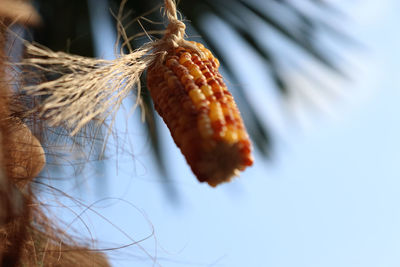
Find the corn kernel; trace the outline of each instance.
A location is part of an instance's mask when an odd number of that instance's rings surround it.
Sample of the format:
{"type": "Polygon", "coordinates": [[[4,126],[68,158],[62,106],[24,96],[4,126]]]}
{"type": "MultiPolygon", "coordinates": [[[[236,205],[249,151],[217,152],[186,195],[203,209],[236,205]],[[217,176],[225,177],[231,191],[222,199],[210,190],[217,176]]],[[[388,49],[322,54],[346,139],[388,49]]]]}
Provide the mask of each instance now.
{"type": "Polygon", "coordinates": [[[231,144],[237,142],[238,140],[238,135],[234,130],[230,129],[228,129],[225,134],[225,140],[229,143],[231,144]]]}
{"type": "Polygon", "coordinates": [[[199,67],[194,68],[190,69],[190,73],[194,78],[196,80],[202,77],[203,76],[202,72],[197,68],[199,67]]]}
{"type": "Polygon", "coordinates": [[[210,107],[210,118],[212,122],[215,121],[222,121],[224,117],[223,114],[222,109],[220,103],[216,102],[211,102],[210,107]]]}
{"type": "Polygon", "coordinates": [[[186,74],[182,76],[181,79],[182,84],[185,85],[188,83],[194,82],[193,80],[193,76],[189,74],[186,74]]]}
{"type": "Polygon", "coordinates": [[[201,86],[201,89],[203,93],[207,98],[211,96],[212,96],[213,92],[210,86],[208,85],[205,85],[201,86]]]}
{"type": "Polygon", "coordinates": [[[195,105],[201,101],[206,99],[204,95],[202,94],[201,90],[197,89],[196,89],[189,91],[189,95],[192,100],[195,104],[195,105]]]}
{"type": "Polygon", "coordinates": [[[171,57],[173,58],[169,58],[166,62],[166,66],[169,68],[170,68],[175,65],[178,65],[179,64],[177,60],[178,59],[171,57]]]}
{"type": "Polygon", "coordinates": [[[211,127],[210,121],[206,114],[202,114],[199,116],[198,123],[198,128],[202,137],[205,138],[206,138],[210,137],[213,133],[213,131],[211,127]]]}
{"type": "Polygon", "coordinates": [[[184,63],[188,61],[190,62],[191,58],[191,55],[187,52],[186,52],[182,54],[179,59],[179,63],[183,65],[184,63]]]}
{"type": "Polygon", "coordinates": [[[172,76],[168,77],[167,83],[169,88],[174,88],[176,87],[178,82],[179,82],[177,77],[175,76],[172,76]]]}

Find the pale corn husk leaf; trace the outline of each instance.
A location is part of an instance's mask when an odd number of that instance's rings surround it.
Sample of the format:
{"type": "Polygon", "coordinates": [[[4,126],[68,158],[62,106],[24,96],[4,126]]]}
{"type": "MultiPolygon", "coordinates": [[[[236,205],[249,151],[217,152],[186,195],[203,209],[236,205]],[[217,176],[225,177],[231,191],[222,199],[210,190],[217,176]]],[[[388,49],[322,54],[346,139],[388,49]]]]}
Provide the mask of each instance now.
{"type": "MultiPolygon", "coordinates": [[[[121,105],[123,100],[134,88],[138,91],[137,95],[140,96],[140,76],[154,60],[155,56],[149,55],[152,45],[145,45],[129,54],[121,55],[114,60],[106,60],[83,57],[60,52],[55,52],[37,45],[26,43],[26,51],[29,57],[25,59],[22,64],[42,71],[46,74],[58,75],[58,78],[35,85],[28,86],[23,89],[29,94],[36,96],[46,96],[38,108],[39,115],[46,119],[51,126],[62,125],[72,129],[71,135],[76,134],[82,127],[95,118],[102,123],[110,115],[115,113],[121,105]]],[[[140,104],[139,96],[136,104],[140,104]]]]}

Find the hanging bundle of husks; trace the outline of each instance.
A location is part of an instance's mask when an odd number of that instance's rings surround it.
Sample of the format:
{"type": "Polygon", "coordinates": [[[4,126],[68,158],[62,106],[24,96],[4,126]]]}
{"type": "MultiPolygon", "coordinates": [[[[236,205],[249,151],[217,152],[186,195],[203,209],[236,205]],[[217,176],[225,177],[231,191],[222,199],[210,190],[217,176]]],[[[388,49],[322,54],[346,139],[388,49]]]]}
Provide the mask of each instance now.
{"type": "Polygon", "coordinates": [[[171,0],[165,0],[165,12],[169,22],[165,35],[162,39],[149,43],[128,54],[123,54],[111,61],[85,58],[59,52],[55,52],[27,43],[27,51],[30,56],[24,63],[50,72],[59,73],[61,68],[65,74],[55,80],[27,87],[26,91],[33,95],[46,95],[47,97],[39,108],[39,112],[53,125],[65,124],[73,129],[73,135],[93,118],[103,120],[117,110],[125,96],[134,88],[140,89],[140,77],[147,70],[147,85],[154,103],[155,108],[167,125],[175,142],[182,152],[198,180],[214,186],[227,181],[252,164],[251,144],[238,109],[218,70],[219,63],[209,50],[199,43],[184,40],[185,24],[177,18],[175,2],[171,0]]]}

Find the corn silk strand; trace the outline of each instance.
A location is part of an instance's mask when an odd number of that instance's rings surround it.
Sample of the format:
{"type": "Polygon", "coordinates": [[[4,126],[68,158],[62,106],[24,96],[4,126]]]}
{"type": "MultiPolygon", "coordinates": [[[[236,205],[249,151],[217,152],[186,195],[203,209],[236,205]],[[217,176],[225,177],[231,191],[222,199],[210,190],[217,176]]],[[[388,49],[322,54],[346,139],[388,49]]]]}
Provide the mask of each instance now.
{"type": "MultiPolygon", "coordinates": [[[[42,71],[46,74],[58,75],[56,79],[42,82],[38,84],[26,86],[22,89],[28,94],[34,96],[45,96],[44,100],[35,108],[40,116],[48,121],[50,126],[65,126],[73,131],[69,134],[74,135],[89,122],[95,119],[101,122],[105,121],[108,116],[114,116],[121,105],[124,98],[134,89],[138,90],[136,106],[140,104],[140,78],[145,70],[154,63],[162,62],[168,50],[180,46],[187,47],[199,52],[199,56],[204,56],[198,48],[184,39],[185,31],[185,24],[178,19],[175,1],[171,0],[164,0],[164,12],[169,22],[166,32],[163,38],[146,44],[128,54],[122,54],[113,60],[108,60],[84,57],[61,52],[55,52],[37,44],[25,43],[27,56],[22,63],[25,66],[42,71]]],[[[126,2],[122,2],[121,9],[126,2]]],[[[122,22],[117,17],[118,23],[122,22]]],[[[119,27],[119,31],[125,31],[119,27]]]]}

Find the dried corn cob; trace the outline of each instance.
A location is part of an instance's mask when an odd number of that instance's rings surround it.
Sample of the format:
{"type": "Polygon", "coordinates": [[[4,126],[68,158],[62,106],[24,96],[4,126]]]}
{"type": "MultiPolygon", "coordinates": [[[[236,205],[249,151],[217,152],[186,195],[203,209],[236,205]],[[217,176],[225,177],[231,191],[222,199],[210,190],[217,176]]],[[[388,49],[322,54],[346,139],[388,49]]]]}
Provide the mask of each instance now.
{"type": "Polygon", "coordinates": [[[239,112],[233,98],[218,71],[219,61],[200,43],[192,42],[204,54],[201,58],[196,52],[184,47],[179,47],[168,52],[163,62],[150,66],[147,73],[147,85],[153,100],[156,109],[167,125],[176,144],[181,150],[192,170],[197,177],[199,181],[215,186],[222,182],[226,182],[253,163],[253,159],[251,155],[251,144],[239,112]]]}

